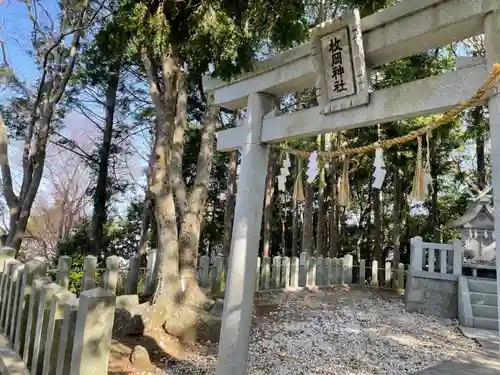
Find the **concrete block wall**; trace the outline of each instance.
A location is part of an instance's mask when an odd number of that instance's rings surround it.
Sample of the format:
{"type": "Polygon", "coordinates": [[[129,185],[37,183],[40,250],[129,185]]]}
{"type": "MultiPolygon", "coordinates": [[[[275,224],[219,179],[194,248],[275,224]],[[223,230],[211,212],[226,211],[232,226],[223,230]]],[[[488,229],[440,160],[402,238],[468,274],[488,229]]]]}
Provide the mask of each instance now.
{"type": "Polygon", "coordinates": [[[461,300],[458,281],[462,274],[462,244],[460,240],[456,240],[447,244],[427,243],[420,237],[414,237],[411,241],[411,259],[405,293],[405,303],[408,311],[415,312],[449,318],[458,318],[459,314],[458,305],[461,300]]]}
{"type": "Polygon", "coordinates": [[[408,275],[408,279],[405,294],[405,302],[408,311],[432,315],[449,318],[458,318],[458,277],[454,275],[448,274],[432,273],[424,271],[418,271],[410,269],[408,275]]]}
{"type": "Polygon", "coordinates": [[[118,262],[117,257],[109,257],[107,263],[108,271],[105,278],[104,288],[95,288],[92,281],[94,277],[96,263],[94,257],[86,257],[82,288],[79,298],[68,290],[71,259],[67,257],[61,257],[58,264],[58,272],[55,283],[48,277],[46,265],[40,260],[33,260],[23,264],[14,259],[14,249],[2,248],[0,252],[0,371],[1,375],[16,374],[55,375],[78,374],[107,375],[112,330],[116,301],[115,297],[118,262]]]}

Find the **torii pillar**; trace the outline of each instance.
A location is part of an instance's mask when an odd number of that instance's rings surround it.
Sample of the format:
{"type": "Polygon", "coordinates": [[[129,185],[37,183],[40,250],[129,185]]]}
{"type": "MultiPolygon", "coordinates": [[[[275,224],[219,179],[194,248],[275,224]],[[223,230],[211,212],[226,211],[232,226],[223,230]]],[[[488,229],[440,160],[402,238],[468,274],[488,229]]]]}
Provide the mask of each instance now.
{"type": "MultiPolygon", "coordinates": [[[[495,236],[497,243],[495,251],[496,259],[497,297],[499,332],[500,336],[500,256],[499,252],[500,234],[500,95],[492,95],[488,101],[492,165],[492,177],[494,214],[495,236]]],[[[486,15],[484,23],[485,44],[487,69],[491,70],[494,64],[500,62],[500,10],[496,10],[486,15]]]]}
{"type": "Polygon", "coordinates": [[[269,149],[267,145],[261,143],[261,132],[263,117],[272,110],[274,103],[274,97],[260,93],[249,94],[246,121],[244,125],[244,139],[241,151],[241,158],[239,182],[235,210],[228,276],[225,295],[221,333],[219,345],[216,374],[233,375],[245,375],[247,370],[248,353],[252,316],[253,298],[255,290],[258,254],[261,230],[269,149]]]}

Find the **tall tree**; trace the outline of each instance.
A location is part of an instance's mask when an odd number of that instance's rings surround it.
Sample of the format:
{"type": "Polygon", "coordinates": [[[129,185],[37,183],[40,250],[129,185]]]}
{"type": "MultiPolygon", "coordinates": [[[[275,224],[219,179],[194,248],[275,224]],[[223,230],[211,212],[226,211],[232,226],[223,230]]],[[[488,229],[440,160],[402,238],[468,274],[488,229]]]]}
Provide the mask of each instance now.
{"type": "Polygon", "coordinates": [[[230,155],[230,162],[228,166],[228,183],[226,193],[226,207],[224,221],[224,234],[223,253],[226,264],[228,263],[230,253],[232,236],[232,232],[234,217],[234,212],[236,200],[237,176],[238,151],[232,151],[230,155]]]}
{"type": "Polygon", "coordinates": [[[97,5],[97,9],[93,10],[90,6],[89,0],[65,1],[58,2],[60,13],[57,18],[57,25],[49,15],[49,25],[42,25],[36,14],[48,14],[42,4],[34,0],[26,2],[27,12],[33,28],[31,44],[37,64],[40,68],[41,75],[34,90],[25,84],[16,76],[7,59],[3,41],[1,45],[3,53],[3,74],[13,88],[17,89],[20,94],[16,101],[23,114],[16,114],[15,125],[24,138],[22,161],[23,175],[19,193],[15,192],[9,160],[7,128],[4,119],[0,113],[0,165],[2,173],[3,193],[10,211],[10,223],[6,244],[18,250],[22,242],[36,195],[42,179],[49,140],[53,137],[54,126],[58,123],[54,120],[63,114],[58,108],[74,69],[82,36],[87,28],[92,24],[102,8],[103,3],[97,5]]]}
{"type": "Polygon", "coordinates": [[[269,257],[271,254],[270,250],[272,238],[273,207],[272,207],[275,190],[275,174],[279,155],[276,150],[271,150],[270,152],[267,171],[266,186],[266,192],[264,202],[264,222],[263,245],[263,257],[269,257]]]}
{"type": "Polygon", "coordinates": [[[157,117],[155,133],[155,179],[151,187],[155,200],[160,256],[159,279],[157,291],[153,297],[155,308],[151,310],[157,324],[162,324],[167,332],[180,336],[196,323],[199,314],[192,306],[204,306],[205,300],[196,282],[196,261],[212,163],[217,115],[211,94],[205,94],[201,82],[201,75],[208,71],[209,63],[214,63],[215,69],[214,74],[226,78],[250,66],[257,46],[264,39],[290,45],[294,39],[304,38],[304,26],[299,22],[303,4],[294,0],[288,0],[279,4],[270,3],[226,2],[222,1],[208,2],[198,0],[189,2],[164,2],[156,1],[135,3],[130,11],[136,51],[141,57],[148,79],[149,89],[157,117]],[[184,137],[188,120],[188,94],[191,90],[200,92],[206,106],[205,116],[199,125],[202,130],[196,175],[189,192],[182,173],[183,167],[184,137]],[[179,304],[177,296],[181,290],[181,279],[184,304],[179,304]]]}

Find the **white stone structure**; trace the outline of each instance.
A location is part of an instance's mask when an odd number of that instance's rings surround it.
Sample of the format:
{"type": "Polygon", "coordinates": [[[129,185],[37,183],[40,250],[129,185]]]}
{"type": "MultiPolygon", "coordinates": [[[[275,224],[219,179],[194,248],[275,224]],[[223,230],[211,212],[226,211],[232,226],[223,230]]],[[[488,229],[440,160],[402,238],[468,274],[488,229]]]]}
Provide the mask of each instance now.
{"type": "Polygon", "coordinates": [[[490,187],[476,197],[470,197],[467,211],[460,217],[452,221],[448,226],[459,230],[463,245],[464,257],[468,259],[472,259],[476,262],[492,262],[494,259],[495,240],[494,229],[494,213],[492,203],[492,197],[488,193],[493,189],[490,187]]]}
{"type": "MultiPolygon", "coordinates": [[[[405,0],[392,7],[360,20],[355,14],[320,26],[312,35],[320,35],[320,42],[325,38],[338,38],[347,43],[346,35],[363,42],[351,42],[350,51],[344,46],[341,51],[322,48],[322,60],[318,58],[318,43],[316,39],[260,63],[253,72],[228,83],[206,78],[204,85],[206,90],[215,92],[216,105],[230,109],[247,108],[247,121],[240,127],[218,132],[218,149],[224,151],[241,148],[240,185],[238,191],[222,327],[216,375],[246,375],[253,295],[255,288],[257,260],[268,157],[268,143],[405,119],[443,112],[468,99],[485,80],[494,63],[500,62],[500,0],[405,0]],[[455,71],[366,94],[366,70],[405,57],[483,33],[484,30],[487,60],[469,59],[455,71]],[[284,115],[273,111],[273,98],[315,86],[319,89],[320,106],[284,115]],[[333,55],[326,56],[334,50],[349,60],[343,70],[351,63],[354,72],[341,77],[333,55]],[[331,58],[332,66],[325,65],[326,58],[331,58]],[[354,46],[359,48],[357,55],[352,53],[354,46]],[[364,70],[365,74],[357,75],[364,70]]],[[[494,205],[500,207],[500,98],[492,95],[487,103],[490,111],[492,145],[494,205]]],[[[495,234],[500,239],[500,209],[495,213],[495,234]]]]}

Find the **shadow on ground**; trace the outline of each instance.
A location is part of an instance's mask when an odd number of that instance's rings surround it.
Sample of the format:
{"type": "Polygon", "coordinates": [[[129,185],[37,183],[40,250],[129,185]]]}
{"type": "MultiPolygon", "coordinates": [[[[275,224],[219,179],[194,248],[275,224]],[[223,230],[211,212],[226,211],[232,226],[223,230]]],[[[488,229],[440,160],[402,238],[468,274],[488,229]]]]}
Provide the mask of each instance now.
{"type": "Polygon", "coordinates": [[[494,352],[491,348],[481,347],[476,350],[463,356],[453,358],[453,359],[441,362],[437,365],[419,372],[415,373],[415,375],[443,375],[447,374],[460,375],[500,375],[500,359],[497,348],[494,352]]]}

